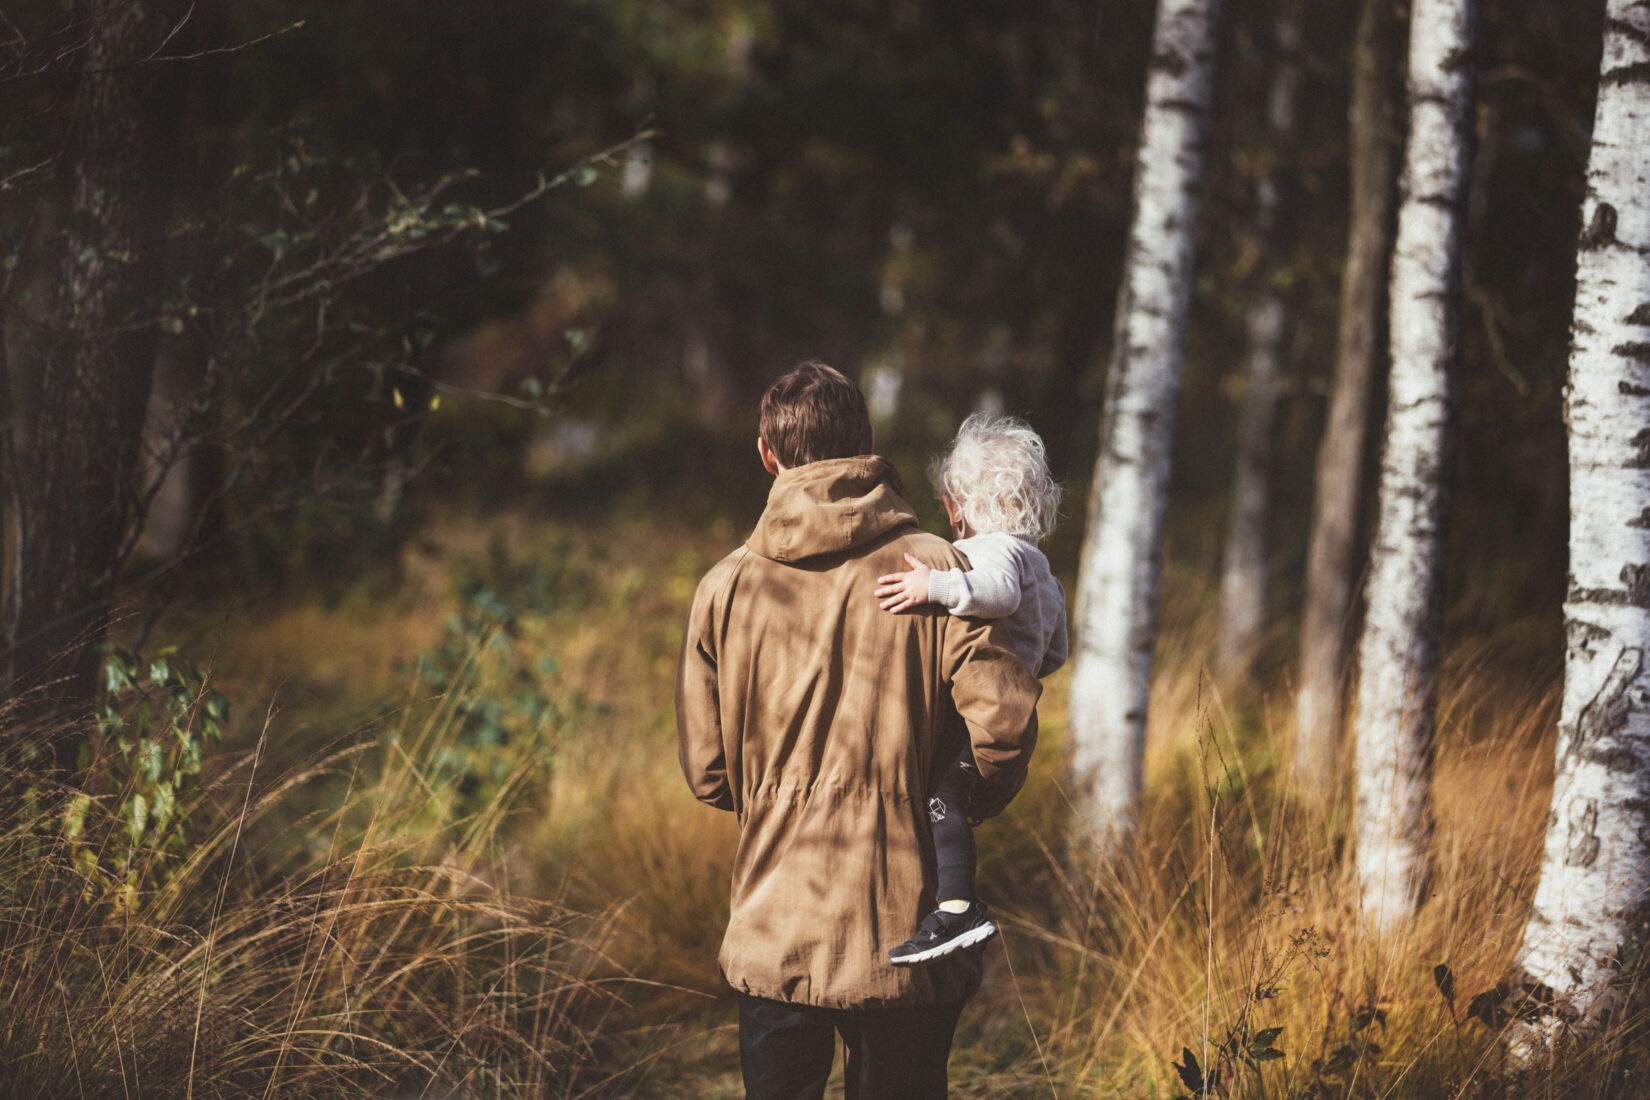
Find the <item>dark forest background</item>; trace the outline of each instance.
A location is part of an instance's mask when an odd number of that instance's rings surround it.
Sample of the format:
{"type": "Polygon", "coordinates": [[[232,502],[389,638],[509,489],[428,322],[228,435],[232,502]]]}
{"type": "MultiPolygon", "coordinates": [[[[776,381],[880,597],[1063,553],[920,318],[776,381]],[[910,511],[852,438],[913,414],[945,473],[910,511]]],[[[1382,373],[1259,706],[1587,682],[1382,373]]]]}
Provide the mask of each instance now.
{"type": "MultiPolygon", "coordinates": [[[[396,516],[432,492],[497,503],[525,494],[550,506],[574,491],[650,491],[755,512],[761,480],[721,486],[740,464],[709,464],[727,441],[744,446],[765,381],[806,355],[837,364],[887,401],[882,438],[894,453],[921,456],[939,446],[965,412],[982,405],[1027,416],[1049,442],[1058,477],[1078,489],[1092,466],[1152,16],[1147,3],[498,3],[473,12],[435,3],[305,5],[237,0],[194,12],[167,65],[163,111],[177,150],[151,185],[166,196],[173,239],[169,279],[190,283],[205,309],[181,320],[171,342],[211,337],[244,288],[187,268],[200,237],[270,229],[281,215],[235,187],[300,150],[338,175],[410,189],[454,171],[475,172],[445,196],[488,209],[644,130],[649,136],[505,218],[488,240],[393,261],[336,295],[384,340],[370,352],[378,373],[341,381],[305,431],[273,435],[271,446],[314,450],[317,436],[396,421],[392,447],[421,474],[396,516]],[[406,369],[404,400],[442,387],[528,399],[542,414],[453,397],[423,418],[385,412],[386,374],[406,369]]],[[[1485,2],[1480,16],[1477,145],[1469,198],[1454,584],[1457,611],[1488,623],[1553,612],[1562,591],[1565,503],[1559,400],[1600,15],[1588,5],[1485,2]]],[[[1283,166],[1289,248],[1282,271],[1263,265],[1252,222],[1254,180],[1275,158],[1261,116],[1273,57],[1270,4],[1238,0],[1225,8],[1171,511],[1171,555],[1213,568],[1232,459],[1245,309],[1260,278],[1281,282],[1293,307],[1289,382],[1275,441],[1281,485],[1273,555],[1285,585],[1301,571],[1312,458],[1325,408],[1347,208],[1346,77],[1353,4],[1314,3],[1303,19],[1304,80],[1298,154],[1283,166]]],[[[8,74],[9,164],[27,165],[67,123],[69,73],[23,59],[8,74]]],[[[244,578],[309,569],[288,507],[222,541],[244,578]]],[[[370,508],[345,515],[308,500],[301,512],[345,543],[382,546],[370,508]]],[[[260,333],[225,372],[300,353],[301,332],[260,333]]],[[[1079,522],[1072,514],[1052,549],[1071,567],[1079,522]]],[[[13,238],[27,229],[28,206],[8,203],[13,238]]],[[[287,463],[295,478],[314,463],[308,452],[287,463]]]]}

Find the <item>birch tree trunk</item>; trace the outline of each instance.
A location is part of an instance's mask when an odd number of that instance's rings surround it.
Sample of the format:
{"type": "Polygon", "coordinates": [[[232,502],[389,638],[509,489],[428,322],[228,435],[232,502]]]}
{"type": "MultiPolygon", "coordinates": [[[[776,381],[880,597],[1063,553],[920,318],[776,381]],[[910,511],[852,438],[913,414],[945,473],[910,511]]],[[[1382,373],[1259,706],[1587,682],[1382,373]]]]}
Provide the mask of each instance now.
{"type": "Polygon", "coordinates": [[[1131,823],[1142,786],[1147,703],[1155,629],[1155,601],[1170,448],[1183,359],[1183,328],[1189,297],[1203,144],[1212,82],[1215,0],[1161,0],[1157,13],[1134,190],[1135,212],[1119,294],[1114,341],[1101,420],[1100,451],[1090,495],[1078,583],[1070,720],[1074,787],[1089,825],[1104,844],[1116,839],[1131,823]]]}
{"type": "Polygon", "coordinates": [[[1310,800],[1321,801],[1334,784],[1343,715],[1343,684],[1348,632],[1360,564],[1356,551],[1367,438],[1379,367],[1398,152],[1389,136],[1396,128],[1393,120],[1394,5],[1388,0],[1362,0],[1352,59],[1352,99],[1349,112],[1351,203],[1348,249],[1340,297],[1336,363],[1327,418],[1317,456],[1297,673],[1296,730],[1293,761],[1296,780],[1310,800]]]}
{"type": "Polygon", "coordinates": [[[1360,679],[1357,701],[1356,816],[1357,863],[1365,915],[1381,931],[1396,930],[1417,908],[1427,881],[1427,846],[1431,831],[1430,778],[1448,504],[1447,477],[1452,465],[1453,379],[1457,349],[1459,273],[1459,208],[1467,166],[1472,97],[1470,64],[1471,0],[1415,0],[1411,14],[1408,91],[1410,121],[1391,285],[1391,377],[1379,509],[1359,655],[1360,679]]]}
{"type": "Polygon", "coordinates": [[[1268,534],[1271,522],[1273,436],[1285,364],[1289,312],[1278,279],[1288,260],[1288,238],[1280,195],[1294,167],[1300,78],[1299,33],[1296,4],[1283,2],[1275,18],[1271,84],[1267,96],[1267,121],[1272,161],[1257,181],[1255,220],[1262,256],[1259,287],[1248,312],[1244,389],[1227,538],[1224,549],[1220,596],[1220,637],[1216,663],[1226,675],[1246,672],[1260,646],[1265,628],[1268,590],[1268,534]]]}
{"type": "Polygon", "coordinates": [[[1650,591],[1650,338],[1650,207],[1645,193],[1650,157],[1650,9],[1632,0],[1609,0],[1582,221],[1566,404],[1570,489],[1570,573],[1565,607],[1566,663],[1552,803],[1541,877],[1520,955],[1526,990],[1555,1011],[1535,1023],[1513,1024],[1513,1053],[1525,1063],[1542,1052],[1567,1017],[1584,1028],[1598,1023],[1618,1001],[1619,948],[1645,943],[1650,913],[1650,591]]]}

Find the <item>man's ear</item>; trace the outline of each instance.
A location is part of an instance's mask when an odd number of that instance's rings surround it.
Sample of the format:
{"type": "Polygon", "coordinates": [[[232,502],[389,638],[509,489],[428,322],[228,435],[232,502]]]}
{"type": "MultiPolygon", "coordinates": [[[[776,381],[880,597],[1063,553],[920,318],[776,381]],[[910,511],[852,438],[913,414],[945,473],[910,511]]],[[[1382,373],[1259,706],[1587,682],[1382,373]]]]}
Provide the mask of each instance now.
{"type": "Polygon", "coordinates": [[[760,435],[757,440],[758,452],[763,466],[768,473],[776,476],[787,468],[780,461],[775,453],[760,435]]]}

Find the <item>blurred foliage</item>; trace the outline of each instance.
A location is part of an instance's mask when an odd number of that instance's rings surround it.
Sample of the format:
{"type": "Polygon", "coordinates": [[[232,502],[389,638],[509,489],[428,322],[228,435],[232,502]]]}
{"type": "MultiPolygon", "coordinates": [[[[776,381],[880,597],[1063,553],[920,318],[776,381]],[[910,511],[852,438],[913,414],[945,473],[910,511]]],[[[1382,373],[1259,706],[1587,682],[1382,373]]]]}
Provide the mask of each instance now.
{"type": "Polygon", "coordinates": [[[219,258],[217,271],[192,300],[167,313],[200,321],[212,353],[196,391],[211,420],[184,444],[219,454],[228,505],[225,528],[239,564],[256,576],[295,571],[337,588],[380,565],[410,526],[402,491],[428,458],[419,440],[421,424],[449,393],[458,401],[479,396],[542,422],[578,357],[576,345],[526,379],[516,395],[479,394],[446,382],[432,365],[431,348],[455,327],[453,313],[485,289],[501,267],[494,248],[509,228],[505,219],[567,182],[588,186],[598,170],[588,159],[548,178],[541,172],[507,202],[477,206],[476,169],[454,169],[433,177],[382,162],[372,150],[350,155],[318,153],[301,132],[288,131],[266,166],[237,165],[215,220],[176,231],[204,233],[203,252],[219,258]]]}
{"type": "Polygon", "coordinates": [[[414,659],[405,670],[416,693],[435,699],[434,713],[419,726],[405,721],[385,730],[391,748],[411,738],[418,742],[410,751],[428,762],[420,776],[431,796],[430,813],[443,823],[499,814],[521,789],[542,790],[551,774],[557,743],[596,705],[560,684],[558,660],[529,641],[545,633],[545,618],[579,600],[578,572],[557,560],[520,562],[495,543],[484,566],[455,569],[457,609],[448,616],[440,645],[414,659]]]}
{"type": "MultiPolygon", "coordinates": [[[[1080,488],[1095,452],[1098,405],[1123,244],[1152,9],[1133,0],[1023,2],[654,0],[496,1],[475,12],[430,0],[380,4],[232,0],[196,11],[172,118],[180,133],[176,171],[167,178],[185,295],[168,295],[172,345],[241,325],[241,352],[220,364],[224,416],[289,394],[254,382],[306,355],[330,388],[224,504],[255,528],[233,545],[240,574],[345,579],[392,558],[418,507],[402,486],[416,472],[443,493],[490,508],[525,490],[555,500],[597,480],[643,482],[655,501],[692,500],[695,470],[672,462],[668,439],[751,435],[755,396],[775,373],[807,354],[836,363],[891,399],[879,436],[909,455],[939,447],[964,413],[983,403],[1026,415],[1048,440],[1057,475],[1080,488]],[[236,313],[267,270],[298,271],[331,232],[417,228],[396,219],[505,208],[553,174],[648,128],[655,135],[615,156],[576,196],[469,222],[457,249],[418,248],[334,294],[325,344],[312,352],[314,312],[236,313]],[[474,392],[517,403],[456,402],[474,392]],[[311,188],[327,219],[308,216],[311,188]],[[431,397],[456,394],[429,417],[431,397]]],[[[1555,0],[1487,0],[1480,6],[1478,147],[1470,201],[1455,576],[1458,622],[1500,622],[1555,603],[1563,578],[1562,384],[1577,216],[1601,13],[1555,0]]],[[[1229,480],[1245,306],[1261,279],[1284,285],[1295,308],[1291,381],[1278,426],[1280,505],[1274,555],[1284,579],[1299,574],[1314,453],[1330,374],[1346,216],[1346,79],[1353,0],[1305,7],[1299,155],[1285,170],[1292,243],[1285,270],[1258,267],[1252,238],[1253,182],[1274,157],[1263,116],[1276,0],[1225,4],[1170,520],[1170,553],[1208,561],[1229,480]]],[[[66,62],[9,72],[0,233],[22,234],[32,159],[67,122],[66,62]]],[[[8,13],[19,25],[54,5],[36,1],[8,13]]]]}

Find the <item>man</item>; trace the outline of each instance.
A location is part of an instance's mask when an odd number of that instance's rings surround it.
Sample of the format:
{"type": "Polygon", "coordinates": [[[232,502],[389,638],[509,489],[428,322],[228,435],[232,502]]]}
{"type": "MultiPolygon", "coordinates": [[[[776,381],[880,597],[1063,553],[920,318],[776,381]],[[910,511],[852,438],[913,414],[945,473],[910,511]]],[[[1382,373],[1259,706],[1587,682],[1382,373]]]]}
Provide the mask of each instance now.
{"type": "Polygon", "coordinates": [[[944,540],[921,532],[890,463],[872,454],[873,438],[863,396],[852,382],[825,365],[808,361],[773,383],[762,400],[758,455],[775,480],[756,532],[701,580],[689,617],[679,662],[676,700],[681,764],[698,799],[738,815],[740,838],[733,869],[731,914],[719,958],[724,976],[740,995],[741,1065],[749,1097],[819,1097],[830,1070],[836,1032],[845,1040],[847,1097],[922,1099],[946,1095],[946,1062],[962,1004],[978,987],[981,956],[972,948],[926,966],[894,967],[885,952],[934,908],[934,860],[926,814],[925,786],[948,729],[970,740],[979,774],[973,816],[998,813],[1020,787],[1036,737],[1035,706],[1041,689],[993,624],[958,618],[933,605],[897,617],[879,611],[877,577],[906,567],[906,553],[937,569],[967,568],[967,560],[944,540]]]}

